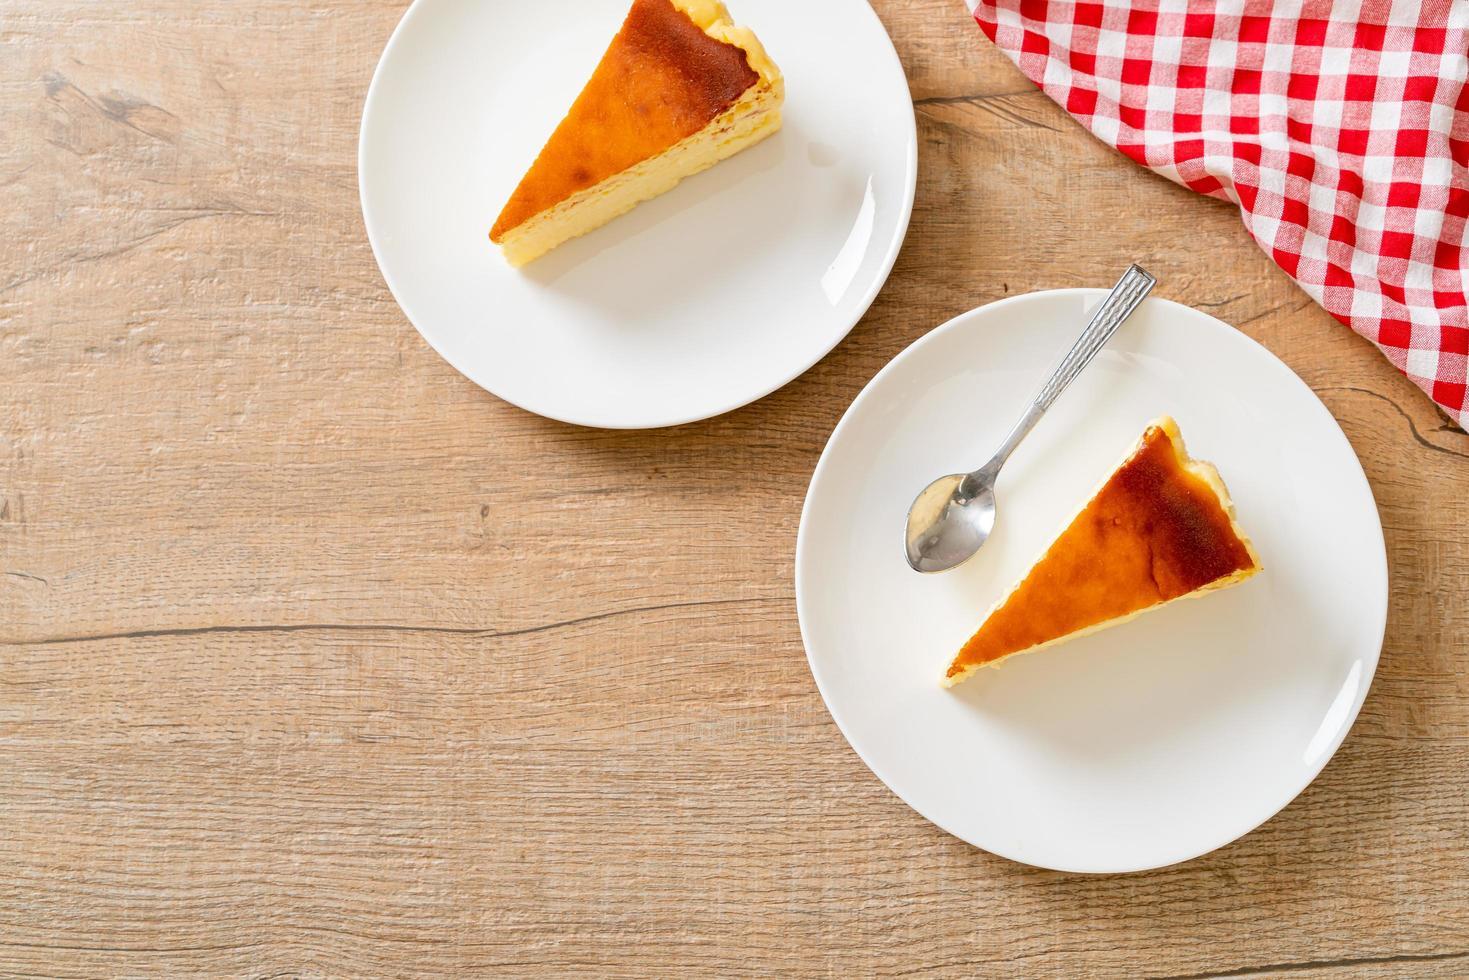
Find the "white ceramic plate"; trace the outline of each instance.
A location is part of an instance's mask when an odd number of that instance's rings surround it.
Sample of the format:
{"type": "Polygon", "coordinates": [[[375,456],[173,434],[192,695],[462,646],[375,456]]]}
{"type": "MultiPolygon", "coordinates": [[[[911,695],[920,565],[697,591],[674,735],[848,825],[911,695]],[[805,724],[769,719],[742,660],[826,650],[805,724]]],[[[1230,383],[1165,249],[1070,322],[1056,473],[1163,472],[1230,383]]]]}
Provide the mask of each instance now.
{"type": "Polygon", "coordinates": [[[930,478],[978,466],[998,444],[1105,294],[1099,290],[1061,290],[1003,300],[962,316],[922,338],[875,376],[838,425],[813,477],[800,528],[796,566],[798,610],[811,668],[832,715],[859,755],[893,791],[932,822],[976,846],[1027,864],[1078,872],[1128,872],[1177,863],[1222,846],[1266,821],[1309,784],[1346,736],[1374,674],[1386,625],[1387,560],[1376,507],[1359,462],[1336,422],[1305,384],[1263,347],[1210,316],[1164,300],[1149,300],[1056,404],[1010,461],[1001,477],[997,531],[975,560],[943,576],[921,576],[906,567],[902,545],[905,509],[930,478]],[[1129,623],[981,673],[951,692],[938,684],[951,657],[994,603],[1035,560],[1155,416],[1174,415],[1192,454],[1218,464],[1266,571],[1236,588],[1148,613],[1129,623]]]}
{"type": "Polygon", "coordinates": [[[904,71],[881,24],[865,0],[730,0],[733,17],[756,31],[787,78],[783,132],[519,271],[510,268],[486,236],[500,208],[586,81],[627,12],[628,0],[416,0],[396,30],[378,65],[363,112],[358,175],[365,223],[382,272],[399,304],[427,341],[459,371],[504,400],[553,419],[599,427],[638,428],[678,424],[722,413],[758,399],[801,374],[835,346],[867,310],[893,265],[908,225],[916,181],[916,130],[904,71]]]}

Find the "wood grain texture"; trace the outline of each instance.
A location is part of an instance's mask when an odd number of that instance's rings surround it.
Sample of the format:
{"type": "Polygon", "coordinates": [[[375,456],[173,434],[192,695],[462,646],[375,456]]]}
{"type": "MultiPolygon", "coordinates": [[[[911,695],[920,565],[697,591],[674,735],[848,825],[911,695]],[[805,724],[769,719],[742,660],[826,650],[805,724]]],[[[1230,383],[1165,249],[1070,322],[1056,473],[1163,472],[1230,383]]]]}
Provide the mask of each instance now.
{"type": "Polygon", "coordinates": [[[1469,976],[1469,496],[1469,442],[1371,348],[1319,311],[1252,245],[1231,209],[1141,171],[1091,139],[980,37],[958,0],[878,0],[918,101],[922,174],[910,237],[887,289],[844,344],[795,383],[743,411],[669,432],[613,434],[566,427],[521,413],[465,382],[418,339],[379,279],[358,215],[354,158],[361,99],[402,0],[0,0],[0,671],[0,973],[20,975],[881,975],[1380,978],[1469,976]],[[805,484],[829,432],[860,387],[903,347],[951,315],[1009,293],[1104,281],[1133,256],[1161,277],[1165,296],[1215,312],[1280,355],[1324,398],[1361,456],[1382,510],[1392,568],[1390,639],[1357,728],[1315,785],[1263,829],[1208,857],[1154,874],[1094,878],[1029,870],[977,851],[926,824],[872,778],[829,720],[807,672],[794,613],[791,555],[805,484]],[[673,555],[653,527],[679,527],[685,547],[673,555]]]}

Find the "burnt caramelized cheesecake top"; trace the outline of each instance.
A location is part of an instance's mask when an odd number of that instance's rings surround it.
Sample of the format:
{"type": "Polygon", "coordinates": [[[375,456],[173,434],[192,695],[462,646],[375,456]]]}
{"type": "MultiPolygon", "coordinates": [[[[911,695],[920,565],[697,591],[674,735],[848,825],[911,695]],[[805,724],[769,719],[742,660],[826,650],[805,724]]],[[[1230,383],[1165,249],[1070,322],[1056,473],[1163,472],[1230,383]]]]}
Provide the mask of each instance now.
{"type": "Polygon", "coordinates": [[[741,47],[713,38],[669,0],[634,0],[631,10],[589,82],[509,200],[491,231],[491,239],[500,242],[504,234],[559,203],[693,136],[736,103],[760,78],[741,47]]]}
{"type": "Polygon", "coordinates": [[[1150,425],[1133,454],[1111,476],[1015,590],[966,643],[947,671],[950,679],[1013,654],[1132,615],[1149,608],[1257,570],[1257,558],[1237,529],[1221,484],[1200,474],[1213,469],[1187,460],[1173,423],[1150,425]]]}

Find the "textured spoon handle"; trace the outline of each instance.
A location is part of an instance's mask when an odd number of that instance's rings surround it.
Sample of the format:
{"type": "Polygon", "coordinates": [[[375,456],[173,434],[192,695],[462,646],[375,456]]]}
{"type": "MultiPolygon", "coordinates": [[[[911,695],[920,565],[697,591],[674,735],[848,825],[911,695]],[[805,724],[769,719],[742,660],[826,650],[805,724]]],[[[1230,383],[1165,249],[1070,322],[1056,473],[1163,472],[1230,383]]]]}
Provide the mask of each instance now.
{"type": "Polygon", "coordinates": [[[1042,412],[1048,409],[1065,389],[1085,368],[1154,287],[1156,280],[1138,265],[1133,265],[1126,271],[1079,338],[1036,397],[1036,405],[1042,412]]]}
{"type": "Polygon", "coordinates": [[[1024,417],[1011,433],[990,466],[996,470],[1021,442],[1044,413],[1067,387],[1086,367],[1155,286],[1157,280],[1135,263],[1124,274],[1095,314],[1077,341],[1042,388],[1024,417]]]}

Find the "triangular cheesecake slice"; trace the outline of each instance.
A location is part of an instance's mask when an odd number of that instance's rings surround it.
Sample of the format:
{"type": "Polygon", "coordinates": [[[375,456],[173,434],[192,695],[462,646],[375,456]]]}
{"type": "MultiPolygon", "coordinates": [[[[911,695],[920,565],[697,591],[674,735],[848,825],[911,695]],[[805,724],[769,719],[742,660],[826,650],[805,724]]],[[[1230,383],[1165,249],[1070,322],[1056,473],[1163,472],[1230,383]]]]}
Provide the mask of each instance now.
{"type": "Polygon", "coordinates": [[[524,265],[570,239],[592,231],[640,203],[666,192],[682,180],[764,139],[780,128],[784,79],[751,30],[735,26],[720,0],[636,0],[592,77],[504,207],[490,234],[514,266],[524,265]]]}
{"type": "Polygon", "coordinates": [[[1028,574],[992,612],[950,665],[943,685],[955,686],[982,667],[994,666],[1013,655],[1034,652],[1065,640],[1116,625],[1163,604],[1224,588],[1247,579],[1262,570],[1255,549],[1238,524],[1228,492],[1213,465],[1189,458],[1175,420],[1164,416],[1150,424],[1132,452],[1109,477],[1028,574]]]}

